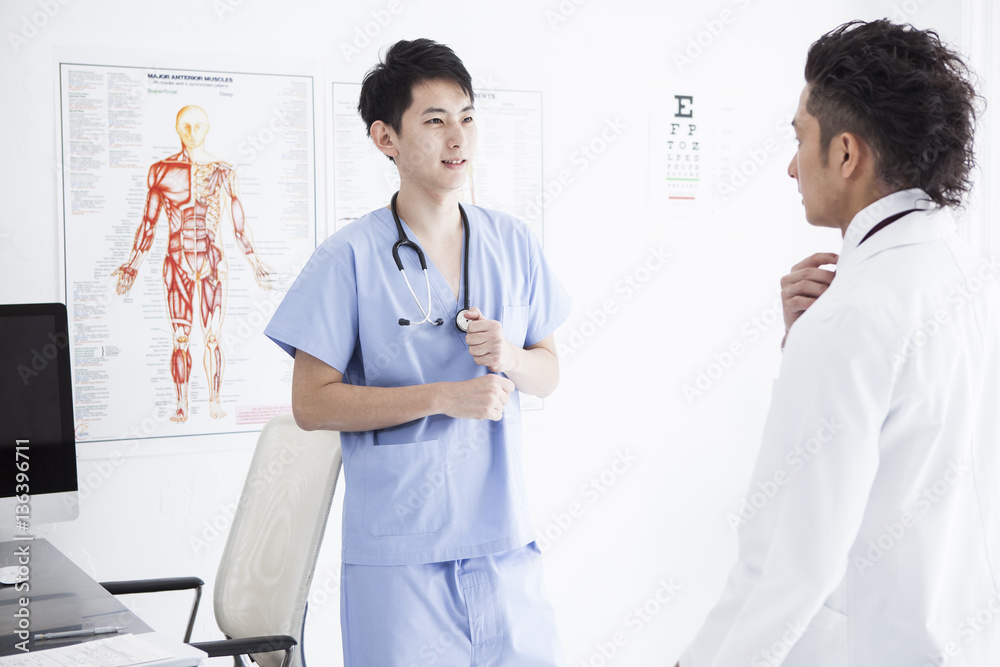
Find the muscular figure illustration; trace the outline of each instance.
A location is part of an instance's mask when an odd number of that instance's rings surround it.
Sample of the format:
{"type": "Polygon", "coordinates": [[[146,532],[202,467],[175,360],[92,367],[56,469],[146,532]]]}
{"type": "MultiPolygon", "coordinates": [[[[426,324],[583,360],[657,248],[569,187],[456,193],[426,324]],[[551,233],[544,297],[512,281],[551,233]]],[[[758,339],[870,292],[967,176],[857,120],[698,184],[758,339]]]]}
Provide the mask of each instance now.
{"type": "Polygon", "coordinates": [[[148,192],[142,221],[137,229],[129,260],[115,271],[118,295],[128,293],[135,281],[139,267],[151,248],[160,212],[165,213],[169,224],[169,234],[163,268],[166,303],[172,329],[171,375],[175,386],[177,405],[171,421],[184,422],[188,416],[188,390],[192,364],[189,347],[192,328],[196,316],[205,343],[204,364],[209,386],[209,407],[212,418],[224,417],[220,396],[225,360],[221,345],[221,330],[226,308],[228,269],[222,242],[221,225],[223,218],[231,218],[238,247],[248,259],[258,285],[265,290],[270,290],[272,269],[259,259],[238,195],[238,176],[232,166],[207,152],[203,147],[209,126],[207,113],[200,107],[191,105],[181,109],[176,118],[176,129],[182,144],[181,151],[153,164],[148,173],[148,192]]]}

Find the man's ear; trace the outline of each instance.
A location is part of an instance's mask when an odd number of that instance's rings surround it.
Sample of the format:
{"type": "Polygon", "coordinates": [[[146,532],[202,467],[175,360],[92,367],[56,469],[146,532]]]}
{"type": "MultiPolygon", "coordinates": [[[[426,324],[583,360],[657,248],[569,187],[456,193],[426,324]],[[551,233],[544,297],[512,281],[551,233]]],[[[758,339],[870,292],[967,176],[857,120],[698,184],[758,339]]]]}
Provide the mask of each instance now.
{"type": "Polygon", "coordinates": [[[830,159],[833,164],[837,165],[843,178],[848,179],[859,175],[863,161],[871,156],[866,144],[851,132],[843,132],[831,142],[831,149],[830,159]]]}
{"type": "Polygon", "coordinates": [[[370,130],[372,140],[378,149],[385,155],[391,158],[396,158],[399,154],[395,141],[395,134],[389,126],[384,122],[379,120],[372,123],[370,130]]]}

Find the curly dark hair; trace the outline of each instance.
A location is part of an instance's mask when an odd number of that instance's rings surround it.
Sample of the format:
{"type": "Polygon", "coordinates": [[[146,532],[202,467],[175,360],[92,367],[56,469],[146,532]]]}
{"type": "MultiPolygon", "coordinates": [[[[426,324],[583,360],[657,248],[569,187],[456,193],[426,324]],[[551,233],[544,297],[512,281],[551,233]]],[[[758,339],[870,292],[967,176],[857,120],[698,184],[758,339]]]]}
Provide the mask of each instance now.
{"type": "Polygon", "coordinates": [[[835,133],[850,132],[862,138],[874,151],[878,177],[893,189],[920,187],[940,206],[961,206],[963,196],[972,188],[970,173],[975,166],[973,139],[980,98],[972,84],[970,70],[959,55],[944,45],[936,32],[880,20],[869,22],[853,21],[837,27],[813,43],[808,52],[804,75],[810,91],[805,109],[818,120],[821,131],[821,147],[828,148],[835,133]]]}
{"type": "Polygon", "coordinates": [[[474,103],[474,97],[471,76],[462,62],[450,47],[425,38],[408,41],[398,41],[386,51],[384,59],[369,70],[363,80],[358,109],[370,137],[370,128],[375,121],[380,120],[396,131],[400,133],[402,116],[413,102],[413,85],[432,80],[447,80],[459,85],[474,103]]]}

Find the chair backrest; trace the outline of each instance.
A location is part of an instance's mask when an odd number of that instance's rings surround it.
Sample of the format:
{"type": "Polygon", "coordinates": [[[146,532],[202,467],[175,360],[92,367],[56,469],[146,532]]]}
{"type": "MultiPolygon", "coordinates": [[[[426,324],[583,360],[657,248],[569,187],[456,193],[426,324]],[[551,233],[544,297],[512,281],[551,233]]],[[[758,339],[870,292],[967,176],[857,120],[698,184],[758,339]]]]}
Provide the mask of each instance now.
{"type": "MultiPolygon", "coordinates": [[[[301,648],[306,602],[342,461],[339,433],[330,431],[306,432],[299,428],[291,415],[281,415],[269,421],[260,434],[221,561],[214,589],[214,610],[219,629],[230,638],[285,634],[296,638],[301,648]]],[[[280,666],[283,652],[253,655],[260,667],[280,666]]],[[[301,650],[295,650],[291,665],[298,667],[303,663],[301,650]]]]}

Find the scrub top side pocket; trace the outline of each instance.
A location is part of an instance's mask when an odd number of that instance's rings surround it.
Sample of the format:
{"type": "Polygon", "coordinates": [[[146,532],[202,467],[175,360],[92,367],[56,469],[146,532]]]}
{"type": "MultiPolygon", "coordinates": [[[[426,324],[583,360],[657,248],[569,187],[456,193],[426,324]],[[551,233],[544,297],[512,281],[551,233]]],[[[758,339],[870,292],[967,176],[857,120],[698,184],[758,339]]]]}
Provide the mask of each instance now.
{"type": "Polygon", "coordinates": [[[450,489],[450,464],[446,459],[443,445],[439,439],[429,441],[390,445],[376,445],[369,447],[362,464],[363,504],[362,522],[366,530],[374,536],[399,536],[429,534],[438,531],[451,522],[450,489]]]}
{"type": "Polygon", "coordinates": [[[501,322],[504,338],[509,342],[520,347],[524,346],[528,322],[529,305],[504,305],[502,309],[501,322]]]}

